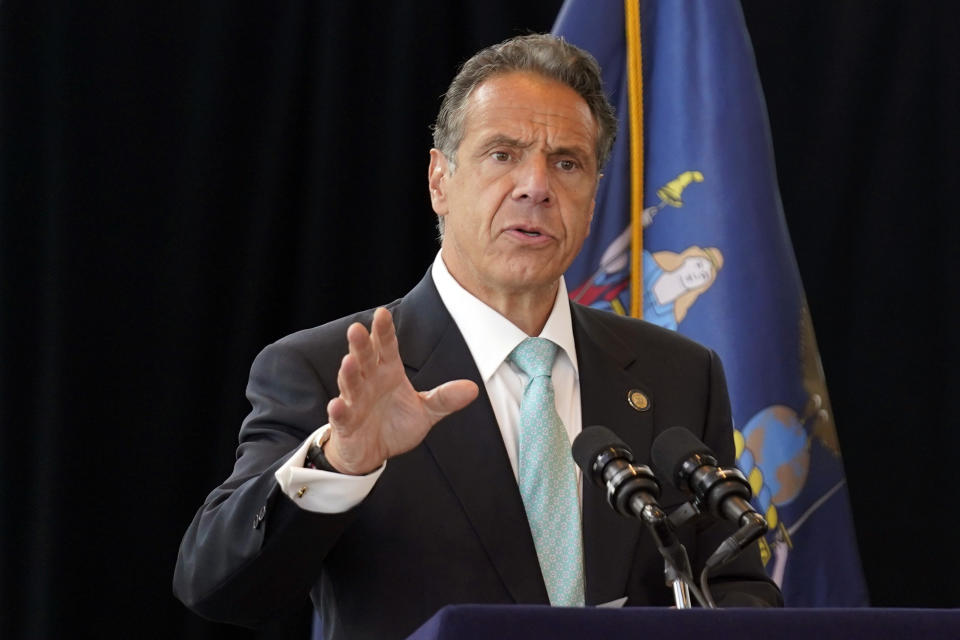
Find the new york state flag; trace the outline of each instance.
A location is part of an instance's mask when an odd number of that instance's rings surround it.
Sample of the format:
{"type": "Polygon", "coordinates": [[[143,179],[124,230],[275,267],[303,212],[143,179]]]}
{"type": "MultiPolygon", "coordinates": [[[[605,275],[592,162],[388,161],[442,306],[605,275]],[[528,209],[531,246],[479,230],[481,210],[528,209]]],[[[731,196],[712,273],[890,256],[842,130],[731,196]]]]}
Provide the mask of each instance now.
{"type": "MultiPolygon", "coordinates": [[[[813,330],[780,201],[767,116],[752,49],[739,3],[735,0],[639,1],[639,28],[642,56],[643,201],[636,221],[643,227],[639,286],[643,319],[679,332],[717,351],[725,364],[734,418],[737,464],[752,484],[755,505],[771,526],[761,545],[767,571],[782,588],[787,607],[866,606],[868,601],[856,544],[836,430],[813,330]]],[[[620,120],[618,138],[600,184],[592,232],[585,247],[565,276],[572,299],[622,315],[631,312],[630,128],[639,127],[629,119],[625,3],[621,0],[566,0],[552,31],[594,54],[603,69],[606,88],[620,120]]]]}

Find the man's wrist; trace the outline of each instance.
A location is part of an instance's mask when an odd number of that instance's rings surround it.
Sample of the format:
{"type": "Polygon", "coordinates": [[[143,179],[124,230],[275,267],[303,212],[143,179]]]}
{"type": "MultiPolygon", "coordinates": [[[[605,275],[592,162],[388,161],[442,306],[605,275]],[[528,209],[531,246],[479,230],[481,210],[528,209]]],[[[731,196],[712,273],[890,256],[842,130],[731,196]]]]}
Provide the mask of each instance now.
{"type": "Polygon", "coordinates": [[[335,473],[342,473],[332,465],[327,458],[324,452],[324,447],[329,440],[329,430],[311,444],[307,451],[305,460],[304,467],[324,471],[335,473]]]}

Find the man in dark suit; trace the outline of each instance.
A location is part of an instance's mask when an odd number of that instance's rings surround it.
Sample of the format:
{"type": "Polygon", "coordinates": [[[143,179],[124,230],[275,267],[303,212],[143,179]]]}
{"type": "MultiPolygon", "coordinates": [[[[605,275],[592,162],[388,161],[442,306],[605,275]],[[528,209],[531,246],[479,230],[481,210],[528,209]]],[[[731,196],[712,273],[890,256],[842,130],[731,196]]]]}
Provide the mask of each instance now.
{"type": "MultiPolygon", "coordinates": [[[[535,603],[573,606],[625,600],[627,605],[670,605],[657,548],[639,523],[613,514],[597,488],[576,476],[568,445],[583,425],[604,424],[616,431],[645,464],[653,437],[670,426],[684,425],[714,449],[723,465],[733,464],[731,419],[722,368],[714,353],[667,330],[569,303],[562,277],[588,233],[600,171],[611,146],[616,126],[594,60],[579,49],[550,36],[524,36],[480,52],[464,65],[445,96],[437,124],[428,177],[432,205],[440,220],[442,248],[429,273],[408,295],[392,304],[289,336],[263,350],[254,363],[247,392],[253,408],[242,428],[234,473],[208,497],[184,537],[174,581],[175,593],[198,613],[215,619],[255,625],[296,604],[309,591],[320,611],[326,638],[404,637],[446,603],[535,603]],[[555,464],[530,467],[543,444],[531,444],[531,424],[546,428],[564,451],[555,464]],[[547,376],[527,372],[515,355],[530,339],[551,352],[547,376]],[[532,414],[531,388],[544,388],[548,414],[532,414]],[[543,520],[542,495],[555,500],[543,520]],[[571,517],[556,517],[563,505],[572,505],[571,517]]],[[[780,593],[763,572],[757,548],[750,548],[712,578],[714,596],[721,605],[778,605],[780,593]]],[[[696,571],[733,529],[727,523],[700,521],[680,531],[696,571]]],[[[667,488],[660,503],[674,506],[684,499],[667,488]]]]}

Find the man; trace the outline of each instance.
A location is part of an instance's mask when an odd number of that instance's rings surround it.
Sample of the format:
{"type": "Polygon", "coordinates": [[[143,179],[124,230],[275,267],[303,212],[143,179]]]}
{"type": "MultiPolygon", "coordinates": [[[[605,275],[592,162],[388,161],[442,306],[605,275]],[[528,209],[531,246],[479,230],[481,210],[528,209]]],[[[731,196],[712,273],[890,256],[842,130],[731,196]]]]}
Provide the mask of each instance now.
{"type": "MultiPolygon", "coordinates": [[[[625,598],[628,605],[671,604],[660,558],[646,530],[610,510],[598,489],[577,477],[568,446],[583,425],[604,424],[615,430],[643,461],[657,432],[680,423],[714,448],[723,464],[733,464],[733,447],[728,400],[721,367],[713,353],[669,331],[568,303],[562,276],[589,232],[600,169],[612,145],[616,122],[602,91],[598,66],[588,54],[549,35],[519,37],[478,53],[465,64],[447,92],[438,119],[428,173],[431,202],[441,224],[441,251],[427,275],[408,295],[388,306],[295,334],[267,347],[254,361],[247,393],[253,407],[241,430],[237,461],[232,475],[209,496],[184,537],[174,581],[176,594],[196,611],[211,618],[254,625],[313,595],[328,638],[403,637],[450,602],[596,605],[625,598]],[[534,373],[529,362],[537,359],[546,369],[534,373]],[[527,345],[544,350],[527,359],[527,345]]],[[[713,579],[713,593],[719,604],[779,604],[779,592],[764,576],[757,549],[751,548],[713,579]]],[[[732,530],[726,524],[701,522],[681,533],[696,569],[732,530]]],[[[684,497],[666,489],[661,503],[676,506],[684,497]]]]}

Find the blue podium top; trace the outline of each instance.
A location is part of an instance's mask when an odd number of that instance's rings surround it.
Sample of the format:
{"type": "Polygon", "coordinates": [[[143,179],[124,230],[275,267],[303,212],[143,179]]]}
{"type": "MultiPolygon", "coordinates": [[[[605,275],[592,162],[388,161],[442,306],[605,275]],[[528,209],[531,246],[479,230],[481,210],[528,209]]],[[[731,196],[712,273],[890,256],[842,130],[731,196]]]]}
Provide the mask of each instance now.
{"type": "Polygon", "coordinates": [[[627,636],[647,639],[700,640],[708,633],[711,639],[841,640],[868,638],[872,640],[915,639],[960,639],[960,609],[894,609],[872,608],[846,609],[697,609],[681,610],[662,608],[554,608],[545,606],[457,605],[444,607],[411,636],[409,640],[488,640],[528,640],[537,638],[574,639],[627,636]]]}

